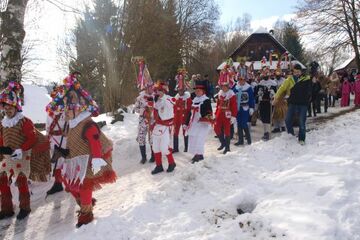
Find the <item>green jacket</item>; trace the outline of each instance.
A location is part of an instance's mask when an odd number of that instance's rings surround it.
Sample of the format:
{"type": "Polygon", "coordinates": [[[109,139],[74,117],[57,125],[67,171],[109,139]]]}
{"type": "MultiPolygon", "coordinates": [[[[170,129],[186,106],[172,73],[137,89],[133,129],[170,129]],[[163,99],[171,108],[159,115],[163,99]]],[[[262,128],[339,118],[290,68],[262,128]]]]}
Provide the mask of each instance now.
{"type": "Polygon", "coordinates": [[[277,92],[275,96],[276,100],[277,99],[281,98],[287,95],[289,96],[288,101],[289,104],[300,105],[308,105],[311,98],[312,88],[312,82],[309,75],[302,75],[295,84],[293,77],[294,76],[289,76],[280,87],[277,92]]]}

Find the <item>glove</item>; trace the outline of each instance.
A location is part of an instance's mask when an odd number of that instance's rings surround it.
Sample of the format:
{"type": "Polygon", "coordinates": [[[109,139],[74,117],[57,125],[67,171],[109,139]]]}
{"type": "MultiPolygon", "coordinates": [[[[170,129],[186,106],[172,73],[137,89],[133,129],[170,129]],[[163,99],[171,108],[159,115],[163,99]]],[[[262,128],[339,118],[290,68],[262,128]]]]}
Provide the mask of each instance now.
{"type": "Polygon", "coordinates": [[[252,108],[250,108],[249,111],[250,116],[252,116],[254,112],[254,109],[252,108]]]}
{"type": "Polygon", "coordinates": [[[94,174],[98,173],[101,169],[102,166],[106,166],[108,164],[101,158],[93,158],[91,164],[92,162],[92,170],[94,174]]]}
{"type": "Polygon", "coordinates": [[[185,124],[183,124],[182,127],[183,130],[186,131],[188,130],[188,126],[185,124]]]}
{"type": "Polygon", "coordinates": [[[235,117],[231,117],[230,121],[232,125],[236,123],[236,118],[235,117]]]}
{"type": "Polygon", "coordinates": [[[11,156],[11,159],[14,160],[18,160],[22,159],[22,156],[23,154],[21,149],[16,149],[11,156]]]}
{"type": "Polygon", "coordinates": [[[14,151],[9,147],[0,147],[0,154],[8,155],[12,155],[12,154],[14,151]]]}

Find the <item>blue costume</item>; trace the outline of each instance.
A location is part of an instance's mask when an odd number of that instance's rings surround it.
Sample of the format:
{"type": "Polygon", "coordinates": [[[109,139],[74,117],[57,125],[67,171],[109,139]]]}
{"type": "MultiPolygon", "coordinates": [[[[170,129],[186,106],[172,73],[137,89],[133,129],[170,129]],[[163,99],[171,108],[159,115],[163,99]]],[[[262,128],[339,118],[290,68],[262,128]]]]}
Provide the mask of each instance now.
{"type": "Polygon", "coordinates": [[[235,92],[236,92],[238,109],[237,120],[238,129],[239,141],[234,145],[243,145],[243,138],[244,140],[243,132],[245,132],[245,136],[247,140],[248,144],[251,144],[251,140],[250,131],[248,125],[248,123],[250,119],[250,117],[254,111],[255,103],[254,93],[252,87],[247,83],[243,84],[245,85],[236,85],[235,92]]]}

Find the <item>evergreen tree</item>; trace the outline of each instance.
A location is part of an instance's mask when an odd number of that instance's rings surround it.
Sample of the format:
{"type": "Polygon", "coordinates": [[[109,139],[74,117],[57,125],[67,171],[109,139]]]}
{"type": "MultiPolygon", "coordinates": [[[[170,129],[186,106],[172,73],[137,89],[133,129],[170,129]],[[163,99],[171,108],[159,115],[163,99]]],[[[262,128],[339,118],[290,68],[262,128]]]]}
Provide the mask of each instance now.
{"type": "Polygon", "coordinates": [[[305,61],[304,60],[304,48],[301,42],[301,41],[297,27],[292,23],[286,22],[283,29],[282,39],[280,39],[280,41],[282,40],[282,43],[285,47],[295,58],[301,62],[305,61]]]}

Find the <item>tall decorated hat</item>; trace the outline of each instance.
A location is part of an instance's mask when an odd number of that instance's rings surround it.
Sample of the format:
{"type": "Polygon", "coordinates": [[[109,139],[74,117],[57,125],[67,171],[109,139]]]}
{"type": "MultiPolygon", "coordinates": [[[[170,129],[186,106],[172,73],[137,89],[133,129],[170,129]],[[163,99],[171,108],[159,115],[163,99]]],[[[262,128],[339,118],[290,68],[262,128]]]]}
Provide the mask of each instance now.
{"type": "Polygon", "coordinates": [[[168,86],[167,84],[161,81],[157,81],[154,86],[154,90],[157,91],[161,91],[165,93],[167,93],[169,91],[168,86]]]}
{"type": "Polygon", "coordinates": [[[92,98],[90,94],[84,89],[82,88],[80,83],[76,77],[81,74],[78,72],[73,72],[66,77],[63,82],[64,84],[58,87],[56,92],[53,95],[53,100],[47,105],[46,109],[49,114],[53,114],[59,112],[70,110],[74,111],[81,112],[87,111],[91,113],[93,117],[98,116],[99,114],[99,108],[96,102],[92,98]]]}
{"type": "Polygon", "coordinates": [[[235,81],[234,80],[236,76],[236,72],[235,72],[232,59],[231,58],[227,60],[226,63],[221,71],[220,71],[218,83],[219,86],[224,86],[226,85],[230,87],[231,89],[233,86],[235,81]]]}
{"type": "Polygon", "coordinates": [[[55,85],[53,88],[51,93],[50,94],[50,98],[51,96],[52,100],[46,107],[46,111],[50,117],[63,113],[63,112],[65,108],[64,104],[63,99],[65,95],[65,90],[66,90],[64,85],[55,85]]]}
{"type": "Polygon", "coordinates": [[[176,77],[175,77],[177,85],[176,86],[176,90],[183,90],[183,92],[186,88],[186,83],[189,79],[187,69],[186,71],[185,67],[183,67],[178,69],[176,77]]]}
{"type": "Polygon", "coordinates": [[[154,84],[152,79],[147,65],[144,57],[139,56],[137,57],[132,58],[132,62],[138,67],[138,71],[136,83],[139,90],[143,90],[150,87],[153,87],[154,84]]]}
{"type": "Polygon", "coordinates": [[[22,88],[20,84],[18,82],[12,81],[10,82],[9,82],[7,86],[0,94],[0,101],[1,103],[10,105],[16,107],[17,111],[20,112],[22,111],[22,99],[20,95],[21,95],[22,88]]]}

